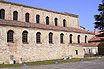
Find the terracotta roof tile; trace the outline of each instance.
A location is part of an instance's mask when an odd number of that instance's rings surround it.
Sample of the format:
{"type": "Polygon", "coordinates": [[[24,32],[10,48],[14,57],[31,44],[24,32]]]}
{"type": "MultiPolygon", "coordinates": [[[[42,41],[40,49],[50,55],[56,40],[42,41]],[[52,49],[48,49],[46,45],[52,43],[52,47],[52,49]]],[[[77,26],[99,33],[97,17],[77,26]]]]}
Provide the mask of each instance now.
{"type": "Polygon", "coordinates": [[[88,41],[91,42],[99,42],[103,40],[104,40],[104,37],[93,37],[93,38],[88,41]]]}
{"type": "Polygon", "coordinates": [[[10,20],[4,20],[0,19],[0,25],[11,26],[23,27],[32,28],[36,28],[43,29],[52,30],[61,31],[74,32],[81,33],[94,34],[87,31],[81,29],[69,27],[62,27],[49,25],[39,24],[33,23],[23,22],[10,20]]]}
{"type": "Polygon", "coordinates": [[[71,45],[73,45],[83,46],[87,47],[92,46],[97,46],[101,43],[99,42],[90,42],[92,43],[81,44],[77,44],[77,43],[71,45]]]}

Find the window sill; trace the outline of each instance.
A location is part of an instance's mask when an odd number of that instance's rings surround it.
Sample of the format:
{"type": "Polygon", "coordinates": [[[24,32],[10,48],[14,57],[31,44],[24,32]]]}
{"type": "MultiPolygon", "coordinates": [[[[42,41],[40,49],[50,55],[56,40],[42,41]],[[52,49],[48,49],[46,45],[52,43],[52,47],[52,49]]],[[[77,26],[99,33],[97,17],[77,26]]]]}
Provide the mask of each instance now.
{"type": "Polygon", "coordinates": [[[43,44],[41,43],[35,43],[38,44],[43,44]]]}
{"type": "Polygon", "coordinates": [[[62,44],[66,44],[64,43],[59,43],[62,44]]]}
{"type": "Polygon", "coordinates": [[[9,43],[15,43],[13,42],[6,42],[9,43]]]}
{"type": "Polygon", "coordinates": [[[23,44],[30,44],[27,42],[23,42],[23,44]]]}
{"type": "Polygon", "coordinates": [[[53,43],[48,43],[51,44],[55,44],[53,43]]]}

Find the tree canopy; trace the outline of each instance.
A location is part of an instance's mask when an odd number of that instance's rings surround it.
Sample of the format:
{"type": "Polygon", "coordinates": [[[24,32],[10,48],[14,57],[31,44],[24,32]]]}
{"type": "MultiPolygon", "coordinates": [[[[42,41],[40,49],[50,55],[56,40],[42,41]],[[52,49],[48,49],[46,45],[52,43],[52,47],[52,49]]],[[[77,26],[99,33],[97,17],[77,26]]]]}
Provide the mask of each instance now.
{"type": "Polygon", "coordinates": [[[94,16],[96,21],[95,22],[95,28],[100,30],[103,31],[104,29],[104,0],[102,0],[102,4],[99,4],[98,10],[100,13],[99,14],[94,16]]]}

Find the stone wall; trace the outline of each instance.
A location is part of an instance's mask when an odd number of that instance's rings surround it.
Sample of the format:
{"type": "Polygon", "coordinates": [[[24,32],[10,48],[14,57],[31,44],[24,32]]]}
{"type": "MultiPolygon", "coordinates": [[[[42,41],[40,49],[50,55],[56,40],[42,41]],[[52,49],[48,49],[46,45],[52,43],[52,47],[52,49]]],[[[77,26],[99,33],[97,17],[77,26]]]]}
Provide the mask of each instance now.
{"type": "Polygon", "coordinates": [[[32,8],[25,7],[18,5],[9,4],[5,3],[0,3],[1,7],[0,5],[0,9],[4,9],[5,11],[5,19],[8,20],[13,20],[13,12],[16,11],[18,12],[18,21],[19,21],[25,22],[25,15],[27,12],[31,15],[30,16],[29,18],[31,23],[36,23],[36,15],[39,14],[40,16],[40,24],[46,24],[46,16],[50,17],[49,18],[50,25],[54,25],[55,27],[55,25],[54,21],[55,23],[54,19],[57,18],[58,18],[58,26],[64,27],[63,26],[63,21],[65,18],[66,22],[66,26],[69,27],[80,28],[79,23],[79,18],[78,17],[74,17],[72,16],[59,14],[55,13],[42,10],[40,10],[32,8]]]}
{"type": "Polygon", "coordinates": [[[89,36],[88,37],[87,40],[91,39],[94,35],[90,34],[78,33],[72,32],[58,31],[48,30],[33,28],[24,28],[20,27],[4,26],[0,26],[1,30],[0,28],[0,55],[3,57],[0,57],[0,61],[2,61],[2,59],[5,63],[9,63],[10,54],[14,56],[14,60],[16,60],[16,62],[20,62],[19,61],[22,57],[22,61],[28,62],[39,61],[45,60],[58,59],[62,58],[62,56],[69,55],[73,55],[73,58],[82,58],[84,56],[83,53],[82,47],[78,47],[72,46],[71,45],[69,42],[69,35],[72,34],[73,34],[73,42],[76,43],[77,43],[77,35],[80,35],[81,37],[81,43],[84,43],[85,39],[85,35],[89,36]],[[14,32],[14,42],[12,43],[7,43],[7,33],[9,30],[13,30],[14,32]],[[28,44],[23,44],[22,41],[22,33],[24,30],[28,31],[28,44]],[[39,32],[41,33],[41,43],[39,44],[36,43],[36,33],[39,32]],[[53,44],[49,44],[49,36],[48,36],[51,31],[53,34],[53,44]],[[60,42],[60,34],[63,33],[64,35],[64,42],[62,45],[60,42]],[[78,50],[79,52],[79,54],[77,55],[75,54],[75,50],[78,50]]]}

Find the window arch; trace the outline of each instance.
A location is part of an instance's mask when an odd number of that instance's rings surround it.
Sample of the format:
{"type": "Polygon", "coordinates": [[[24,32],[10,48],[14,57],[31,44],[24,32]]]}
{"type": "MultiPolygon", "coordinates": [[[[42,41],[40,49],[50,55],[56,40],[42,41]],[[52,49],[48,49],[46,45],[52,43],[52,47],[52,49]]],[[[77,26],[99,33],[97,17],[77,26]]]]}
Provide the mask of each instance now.
{"type": "Polygon", "coordinates": [[[29,22],[29,13],[26,13],[25,16],[25,22],[29,22]]]}
{"type": "Polygon", "coordinates": [[[80,43],[80,35],[78,35],[78,43],[80,43]]]}
{"type": "Polygon", "coordinates": [[[72,43],[72,36],[74,35],[70,34],[69,39],[70,39],[70,43],[72,43]]]}
{"type": "Polygon", "coordinates": [[[36,34],[36,43],[41,43],[41,34],[42,33],[38,32],[36,34]]]}
{"type": "Polygon", "coordinates": [[[36,15],[36,23],[39,24],[40,22],[40,15],[36,15]]]}
{"type": "Polygon", "coordinates": [[[62,32],[60,35],[60,43],[64,43],[64,34],[62,32]]]}
{"type": "Polygon", "coordinates": [[[49,25],[49,17],[47,15],[46,20],[46,25],[49,25]]]}
{"type": "Polygon", "coordinates": [[[0,11],[0,19],[5,19],[5,11],[6,10],[2,9],[0,11]]]}
{"type": "Polygon", "coordinates": [[[64,18],[63,23],[63,27],[66,27],[66,20],[64,18]]]}
{"type": "Polygon", "coordinates": [[[50,32],[49,35],[49,43],[53,43],[53,33],[50,32]]]}
{"type": "Polygon", "coordinates": [[[85,43],[87,43],[87,36],[85,36],[85,43]]]}
{"type": "Polygon", "coordinates": [[[7,33],[7,42],[13,42],[13,33],[15,33],[11,30],[10,29],[7,33]]]}
{"type": "Polygon", "coordinates": [[[13,13],[13,20],[18,20],[18,13],[19,12],[15,11],[13,13]]]}
{"type": "Polygon", "coordinates": [[[27,31],[23,31],[22,36],[22,41],[23,43],[27,43],[28,41],[28,32],[27,31]]]}
{"type": "Polygon", "coordinates": [[[55,26],[57,26],[58,20],[59,19],[55,18],[55,26]]]}

